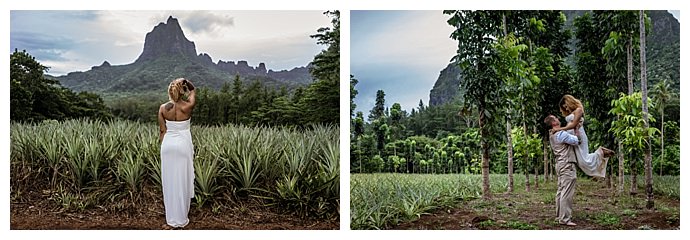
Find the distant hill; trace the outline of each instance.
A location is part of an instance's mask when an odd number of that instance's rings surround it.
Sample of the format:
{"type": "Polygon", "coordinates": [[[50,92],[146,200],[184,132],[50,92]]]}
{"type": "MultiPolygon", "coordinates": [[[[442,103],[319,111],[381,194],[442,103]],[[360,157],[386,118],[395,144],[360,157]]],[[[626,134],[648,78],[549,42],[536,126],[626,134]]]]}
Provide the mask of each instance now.
{"type": "Polygon", "coordinates": [[[290,88],[311,83],[312,79],[307,66],[296,67],[291,70],[276,71],[267,69],[264,62],[255,67],[248,65],[247,61],[226,61],[220,60],[216,63],[212,62],[212,57],[205,53],[197,54],[195,44],[186,38],[177,19],[170,16],[165,23],[160,23],[150,32],[146,34],[144,49],[135,62],[123,65],[112,65],[107,61],[84,72],[71,72],[66,75],[55,77],[65,86],[76,91],[89,91],[101,93],[136,92],[144,92],[165,90],[172,79],[183,77],[191,80],[198,86],[204,86],[217,89],[227,82],[231,82],[237,74],[244,82],[258,80],[269,86],[286,86],[290,88]]]}
{"type": "MultiPolygon", "coordinates": [[[[680,23],[668,11],[662,10],[646,11],[653,24],[651,32],[647,37],[647,58],[649,87],[657,82],[664,79],[668,79],[673,89],[680,90],[680,23]]],[[[449,102],[454,99],[462,97],[465,91],[460,91],[460,84],[462,80],[461,71],[457,65],[450,64],[440,72],[438,78],[430,92],[429,105],[440,105],[449,102]]],[[[565,27],[574,31],[573,20],[577,17],[582,15],[587,11],[581,11],[563,11],[567,18],[565,27]]],[[[570,43],[571,53],[574,53],[574,38],[570,43]]],[[[574,64],[572,57],[569,56],[566,61],[570,64],[574,64]]],[[[640,70],[636,70],[638,74],[640,70]]]]}

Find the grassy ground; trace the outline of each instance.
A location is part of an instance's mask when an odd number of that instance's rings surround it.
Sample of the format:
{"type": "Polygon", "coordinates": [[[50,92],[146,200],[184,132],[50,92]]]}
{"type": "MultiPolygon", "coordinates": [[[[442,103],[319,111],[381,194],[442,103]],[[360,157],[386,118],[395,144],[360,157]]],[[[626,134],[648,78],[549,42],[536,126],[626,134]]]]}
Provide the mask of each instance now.
{"type": "MultiPolygon", "coordinates": [[[[630,196],[626,193],[618,197],[615,188],[608,190],[603,182],[594,181],[587,177],[578,177],[574,208],[574,220],[579,226],[569,227],[558,225],[555,219],[555,199],[556,185],[555,181],[545,182],[541,179],[538,189],[526,192],[524,188],[524,176],[515,176],[515,193],[505,194],[507,179],[507,175],[491,175],[493,197],[487,201],[480,198],[481,188],[481,175],[414,175],[392,174],[353,174],[351,178],[351,220],[353,229],[675,229],[679,228],[679,177],[665,177],[655,178],[655,191],[656,209],[645,210],[645,195],[630,196]]],[[[644,193],[641,187],[637,192],[644,193]]]]}
{"type": "Polygon", "coordinates": [[[579,225],[572,227],[559,225],[555,219],[555,199],[556,185],[555,181],[540,185],[539,189],[527,193],[522,188],[512,194],[495,194],[491,200],[476,199],[461,202],[455,206],[438,210],[420,217],[419,219],[396,226],[395,229],[512,229],[525,230],[548,229],[678,229],[680,221],[679,199],[657,194],[655,201],[656,209],[649,210],[645,209],[646,199],[644,195],[631,196],[626,193],[621,196],[617,196],[616,191],[605,187],[603,183],[583,178],[578,179],[573,212],[573,221],[579,225]]]}

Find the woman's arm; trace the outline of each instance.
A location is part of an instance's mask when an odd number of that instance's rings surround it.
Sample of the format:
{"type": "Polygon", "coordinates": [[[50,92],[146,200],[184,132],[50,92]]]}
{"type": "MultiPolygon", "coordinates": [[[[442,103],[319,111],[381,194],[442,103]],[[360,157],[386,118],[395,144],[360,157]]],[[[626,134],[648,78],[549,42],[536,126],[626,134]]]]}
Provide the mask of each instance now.
{"type": "Polygon", "coordinates": [[[187,98],[187,102],[190,104],[186,104],[185,108],[186,112],[190,112],[194,107],[196,103],[196,99],[195,97],[196,93],[196,89],[192,82],[188,80],[185,80],[185,84],[186,84],[188,91],[189,89],[189,94],[187,98]]]}
{"type": "Polygon", "coordinates": [[[162,112],[163,106],[162,106],[160,107],[159,108],[158,116],[159,130],[159,143],[162,143],[163,138],[165,133],[167,130],[167,128],[165,124],[165,120],[163,116],[163,110],[162,112]]]}
{"type": "Polygon", "coordinates": [[[582,117],[583,113],[582,108],[577,108],[573,113],[574,117],[572,121],[567,124],[566,126],[553,129],[551,130],[554,132],[560,131],[573,129],[577,127],[579,125],[581,117],[582,117]]]}
{"type": "Polygon", "coordinates": [[[193,108],[194,107],[196,103],[196,99],[195,96],[196,90],[194,89],[192,90],[191,90],[189,95],[188,100],[190,104],[190,108],[193,108]]]}

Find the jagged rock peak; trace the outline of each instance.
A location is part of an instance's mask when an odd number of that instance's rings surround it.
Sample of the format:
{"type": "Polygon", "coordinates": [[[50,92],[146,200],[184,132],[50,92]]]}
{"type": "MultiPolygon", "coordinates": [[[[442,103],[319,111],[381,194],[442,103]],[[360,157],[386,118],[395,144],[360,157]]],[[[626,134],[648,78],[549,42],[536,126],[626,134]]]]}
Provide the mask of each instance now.
{"type": "Polygon", "coordinates": [[[184,34],[177,19],[170,16],[165,23],[160,23],[154,27],[152,31],[146,34],[143,52],[136,61],[138,62],[152,60],[156,59],[162,56],[171,55],[180,55],[190,57],[195,57],[197,56],[194,42],[187,39],[184,34]]]}

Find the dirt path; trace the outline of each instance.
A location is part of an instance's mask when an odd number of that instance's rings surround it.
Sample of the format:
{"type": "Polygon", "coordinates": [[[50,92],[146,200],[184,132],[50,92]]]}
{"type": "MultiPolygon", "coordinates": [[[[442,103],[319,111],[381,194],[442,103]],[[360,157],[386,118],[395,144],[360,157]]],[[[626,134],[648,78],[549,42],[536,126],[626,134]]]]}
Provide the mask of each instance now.
{"type": "MultiPolygon", "coordinates": [[[[138,206],[137,210],[127,211],[115,211],[97,207],[81,211],[76,210],[66,211],[60,208],[53,202],[42,197],[33,196],[33,201],[12,202],[10,208],[10,229],[119,229],[161,229],[165,222],[164,208],[162,202],[156,201],[146,203],[142,206],[138,206]]],[[[237,229],[269,230],[276,229],[339,229],[339,219],[326,219],[304,218],[287,213],[280,213],[278,209],[265,207],[258,204],[246,204],[238,207],[219,209],[214,213],[210,207],[205,207],[200,210],[192,205],[189,215],[190,223],[183,229],[224,229],[228,230],[237,229]]]]}
{"type": "Polygon", "coordinates": [[[533,229],[679,229],[680,221],[679,199],[675,199],[655,194],[656,209],[650,210],[645,209],[645,196],[641,194],[634,196],[625,195],[620,197],[615,195],[616,189],[608,189],[600,182],[596,182],[583,178],[578,178],[573,214],[573,220],[578,226],[568,227],[557,224],[555,210],[555,198],[556,186],[555,182],[546,184],[540,183],[540,187],[537,191],[527,192],[523,189],[517,190],[514,194],[495,193],[491,200],[476,199],[461,203],[450,209],[440,209],[430,214],[423,215],[417,220],[400,224],[393,229],[533,229]]]}

